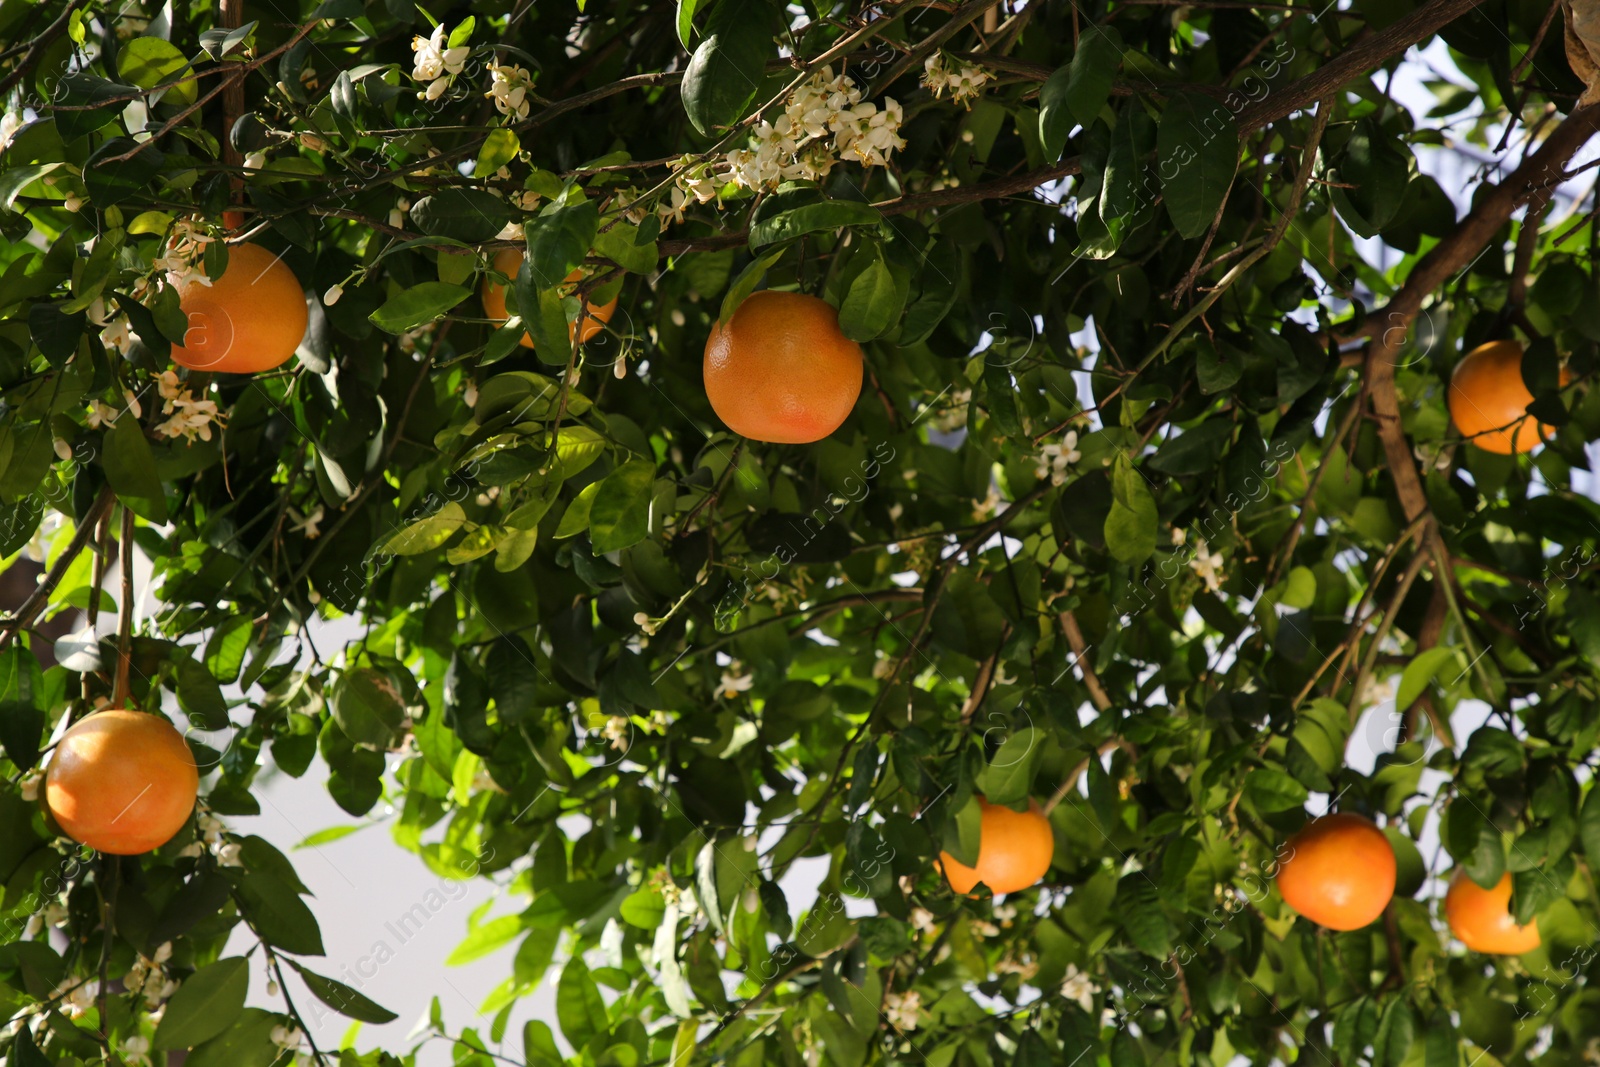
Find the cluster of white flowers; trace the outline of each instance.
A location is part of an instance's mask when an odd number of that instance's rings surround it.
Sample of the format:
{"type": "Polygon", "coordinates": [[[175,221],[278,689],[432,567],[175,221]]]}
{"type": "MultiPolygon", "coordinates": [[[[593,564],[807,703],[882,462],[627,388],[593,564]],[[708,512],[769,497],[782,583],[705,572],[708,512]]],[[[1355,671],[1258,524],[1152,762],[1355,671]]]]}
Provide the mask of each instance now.
{"type": "Polygon", "coordinates": [[[1087,1013],[1092,1012],[1092,998],[1100,991],[1098,986],[1085,974],[1079,971],[1075,965],[1069,964],[1065,973],[1064,980],[1060,988],[1061,997],[1074,1001],[1087,1013]]]}
{"type": "Polygon", "coordinates": [[[142,406],[133,389],[124,389],[125,408],[117,410],[99,399],[91,402],[87,420],[89,426],[94,429],[113,425],[125,413],[131,413],[136,420],[142,418],[142,406]]]}
{"type": "Polygon", "coordinates": [[[184,437],[191,442],[197,437],[208,442],[212,437],[211,428],[213,423],[220,424],[223,419],[214,400],[197,398],[180,383],[174,370],[167,370],[157,377],[158,389],[163,400],[163,413],[169,417],[154,427],[157,433],[168,438],[184,437]]]}
{"type": "Polygon", "coordinates": [[[992,76],[980,67],[960,60],[937,51],[926,60],[921,84],[931,90],[935,97],[941,97],[948,91],[953,102],[966,105],[970,110],[971,102],[981,95],[985,85],[992,80],[992,76]]]}
{"type": "Polygon", "coordinates": [[[719,692],[725,699],[733,699],[740,693],[750,690],[754,684],[753,676],[744,672],[741,663],[735,659],[722,673],[719,685],[719,692]]]}
{"type": "Polygon", "coordinates": [[[419,99],[435,100],[449,88],[451,78],[462,71],[470,51],[467,46],[447,47],[446,42],[445,27],[440,23],[429,38],[413,37],[412,48],[415,54],[412,76],[416,81],[428,83],[426,89],[417,94],[419,99]]]}
{"type": "Polygon", "coordinates": [[[909,917],[910,922],[914,929],[921,933],[930,933],[936,928],[936,921],[931,911],[920,906],[912,907],[909,917]]]}
{"type": "Polygon", "coordinates": [[[484,96],[493,100],[495,106],[501,115],[513,116],[518,120],[527,119],[529,111],[529,96],[534,80],[532,74],[521,65],[490,63],[488,68],[491,75],[490,89],[484,96]]]}
{"type": "Polygon", "coordinates": [[[138,955],[124,979],[124,986],[127,991],[141,993],[147,1009],[153,1009],[164,1002],[176,992],[179,984],[164,971],[164,966],[172,956],[172,944],[165,943],[157,948],[153,956],[138,955]]]}
{"type": "MultiPolygon", "coordinates": [[[[30,916],[25,927],[25,935],[31,938],[48,929],[52,930],[61,927],[67,922],[69,915],[68,908],[60,898],[53,898],[30,916]]],[[[24,799],[30,799],[25,794],[24,799]]]]}
{"type": "Polygon", "coordinates": [[[1221,554],[1209,548],[1203,537],[1195,542],[1193,555],[1189,562],[1189,566],[1203,581],[1208,591],[1215,593],[1220,590],[1223,578],[1222,569],[1224,560],[1221,554]]]}
{"type": "Polygon", "coordinates": [[[748,146],[730,151],[719,164],[694,163],[687,157],[680,162],[668,200],[657,208],[664,222],[681,222],[684,208],[692,201],[705,204],[715,199],[728,183],[754,190],[771,190],[784,180],[821,181],[841,159],[858,161],[866,166],[886,166],[892,153],[906,145],[898,133],[904,117],[901,105],[892,98],[884,98],[882,106],[862,99],[862,90],[849,75],[834,75],[831,67],[825,67],[791,93],[781,117],[755,125],[748,146]]]}
{"type": "Polygon", "coordinates": [[[204,247],[217,239],[200,225],[189,219],[178,219],[173,224],[162,256],[155,261],[155,266],[165,272],[167,283],[181,291],[193,284],[212,284],[203,271],[204,247]]]}
{"type": "Polygon", "coordinates": [[[150,1040],[140,1035],[133,1035],[124,1040],[121,1045],[121,1059],[129,1067],[150,1067],[150,1040]]]}
{"type": "Polygon", "coordinates": [[[88,980],[82,980],[67,976],[53,991],[52,998],[57,1000],[60,1013],[70,1019],[76,1019],[87,1013],[95,1004],[99,983],[88,980]]]}
{"type": "Polygon", "coordinates": [[[603,735],[609,742],[609,747],[616,750],[625,751],[630,747],[631,722],[626,716],[612,716],[607,719],[602,731],[603,735]]]}
{"type": "Polygon", "coordinates": [[[1036,476],[1041,480],[1048,477],[1053,485],[1061,485],[1065,481],[1070,467],[1081,459],[1082,455],[1078,448],[1079,438],[1077,430],[1069,430],[1064,434],[1060,444],[1043,446],[1036,458],[1036,476]]]}
{"type": "Polygon", "coordinates": [[[274,1027],[270,1033],[270,1040],[282,1051],[291,1052],[299,1050],[304,1042],[304,1034],[295,1026],[291,1024],[285,1024],[274,1027]]]}
{"type": "Polygon", "coordinates": [[[994,969],[997,975],[1015,974],[1019,976],[1022,981],[1028,981],[1036,975],[1039,969],[1039,965],[1037,961],[1026,955],[1019,958],[1005,957],[996,962],[994,969]]]}
{"type": "Polygon", "coordinates": [[[209,851],[216,857],[219,865],[226,867],[242,867],[241,846],[226,839],[226,827],[221,820],[208,812],[202,811],[197,818],[197,827],[201,833],[201,838],[187,846],[179,855],[186,857],[198,857],[209,851]]]}
{"type": "Polygon", "coordinates": [[[914,990],[909,990],[902,993],[891,992],[885,995],[883,1010],[884,1016],[891,1026],[902,1032],[915,1031],[920,1021],[921,1013],[921,1002],[920,993],[914,990]]]}

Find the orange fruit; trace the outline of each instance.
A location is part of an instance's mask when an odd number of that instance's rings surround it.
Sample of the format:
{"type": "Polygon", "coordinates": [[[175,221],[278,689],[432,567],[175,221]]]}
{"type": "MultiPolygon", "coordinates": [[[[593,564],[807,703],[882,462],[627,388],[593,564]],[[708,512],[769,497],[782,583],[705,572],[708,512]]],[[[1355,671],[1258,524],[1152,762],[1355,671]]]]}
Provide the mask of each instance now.
{"type": "MultiPolygon", "coordinates": [[[[569,338],[575,343],[585,343],[598,334],[612,317],[618,305],[618,298],[614,298],[604,305],[591,305],[583,318],[581,332],[577,323],[569,323],[569,338]]],[[[487,317],[503,323],[510,317],[506,302],[505,287],[486,277],[481,290],[481,298],[487,317]]],[[[493,264],[495,270],[510,277],[516,276],[524,257],[522,253],[515,248],[502,250],[496,254],[493,264]]],[[[581,271],[573,270],[564,280],[569,284],[582,279],[581,271]]],[[[532,348],[534,340],[525,332],[519,341],[522,346],[532,348]]]]}
{"type": "Polygon", "coordinates": [[[940,852],[940,867],[956,893],[970,893],[980,880],[996,895],[1020,891],[1036,884],[1050,868],[1054,852],[1054,837],[1050,823],[1037,804],[1030,801],[1029,811],[1020,813],[1002,805],[992,805],[979,796],[982,811],[979,854],[976,867],[967,867],[946,852],[940,852]]]}
{"type": "Polygon", "coordinates": [[[1396,880],[1396,862],[1393,849],[1383,832],[1362,815],[1335,813],[1314,819],[1286,842],[1287,857],[1280,864],[1276,882],[1284,901],[1297,913],[1326,928],[1343,931],[1359,929],[1379,917],[1393,896],[1396,880]]]}
{"type": "Polygon", "coordinates": [[[859,345],[842,334],[835,309],[821,299],[802,294],[766,290],[751,295],[740,304],[727,324],[715,324],[705,348],[703,370],[707,396],[716,414],[732,431],[753,440],[777,443],[810,443],[828,436],[841,425],[853,409],[862,387],[864,361],[859,345]]]}
{"type": "Polygon", "coordinates": [[[303,290],[293,271],[274,253],[256,244],[231,245],[226,271],[208,285],[196,280],[179,289],[180,305],[189,323],[182,345],[171,349],[174,362],[194,370],[248,374],[272,369],[291,359],[305,334],[309,320],[303,290]]]}
{"type": "Polygon", "coordinates": [[[1519,955],[1539,947],[1541,940],[1536,923],[1518,926],[1509,910],[1512,887],[1511,874],[1505,874],[1493,889],[1483,889],[1461,870],[1457,870],[1450,883],[1445,902],[1446,917],[1452,933],[1472,950],[1492,954],[1519,955]]]}
{"type": "MultiPolygon", "coordinates": [[[[1462,359],[1453,372],[1448,393],[1448,405],[1452,420],[1461,434],[1478,447],[1495,454],[1508,455],[1531,451],[1553,432],[1553,427],[1542,424],[1526,413],[1526,407],[1534,398],[1522,379],[1523,346],[1515,340],[1497,340],[1476,347],[1462,359]]],[[[1563,369],[1562,384],[1570,377],[1563,369]]]]}
{"type": "Polygon", "coordinates": [[[195,761],[184,739],[164,716],[129,710],[107,710],[90,715],[67,730],[56,747],[45,776],[45,804],[61,828],[70,838],[106,854],[131,855],[147,852],[169,841],[185,825],[195,805],[199,777],[195,761]]]}

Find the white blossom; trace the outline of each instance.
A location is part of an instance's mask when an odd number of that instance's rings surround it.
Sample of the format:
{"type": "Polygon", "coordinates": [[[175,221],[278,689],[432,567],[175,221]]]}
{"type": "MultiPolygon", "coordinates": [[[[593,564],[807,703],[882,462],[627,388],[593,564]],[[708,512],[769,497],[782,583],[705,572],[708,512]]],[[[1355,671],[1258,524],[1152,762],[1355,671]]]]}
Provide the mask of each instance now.
{"type": "Polygon", "coordinates": [[[388,224],[394,228],[401,228],[404,224],[406,214],[409,210],[411,205],[408,199],[402,197],[397,199],[396,203],[389,213],[388,218],[388,224]]]}
{"type": "Polygon", "coordinates": [[[203,440],[210,441],[212,424],[221,424],[223,418],[213,400],[196,398],[179,380],[174,370],[167,370],[157,377],[157,388],[163,400],[162,412],[169,417],[154,427],[157,433],[168,438],[184,437],[191,442],[197,437],[203,440]]]}
{"type": "Polygon", "coordinates": [[[270,1039],[279,1049],[287,1051],[300,1049],[304,1036],[298,1028],[292,1025],[280,1025],[273,1028],[270,1034],[270,1039]]]}
{"type": "Polygon", "coordinates": [[[1087,975],[1080,972],[1076,966],[1069,963],[1060,991],[1062,997],[1076,1002],[1086,1012],[1092,1012],[1092,1001],[1095,994],[1099,992],[1099,988],[1087,975]]]}
{"type": "Polygon", "coordinates": [[[412,76],[417,82],[428,82],[428,87],[420,96],[430,100],[436,99],[448,89],[450,77],[460,73],[464,66],[470,50],[467,46],[446,47],[445,27],[440,23],[429,38],[413,37],[412,47],[415,54],[412,76]]]}
{"type": "Polygon", "coordinates": [[[1213,593],[1219,591],[1223,577],[1221,570],[1224,560],[1221,554],[1209,548],[1204,538],[1195,540],[1194,555],[1189,562],[1189,566],[1203,581],[1207,589],[1213,593]]]}
{"type": "Polygon", "coordinates": [[[495,106],[501,115],[514,116],[519,120],[526,119],[529,112],[529,92],[534,80],[527,70],[519,65],[491,63],[489,69],[491,76],[491,86],[485,96],[493,100],[495,106]]]}
{"type": "Polygon", "coordinates": [[[0,118],[0,152],[8,147],[25,120],[23,115],[19,112],[7,111],[0,118]]]}
{"type": "Polygon", "coordinates": [[[725,698],[732,699],[740,693],[748,691],[753,687],[754,679],[752,675],[742,672],[741,665],[735,660],[722,673],[719,686],[719,692],[725,698]]]}
{"type": "Polygon", "coordinates": [[[935,97],[941,97],[947,90],[955,103],[964,104],[970,109],[971,101],[981,95],[984,86],[993,78],[979,66],[963,62],[941,53],[936,53],[926,60],[922,84],[931,90],[935,97]]]}
{"type": "Polygon", "coordinates": [[[884,1015],[887,1021],[898,1030],[903,1032],[915,1030],[920,1020],[921,1012],[920,992],[909,990],[902,993],[888,993],[884,1000],[884,1015]]]}
{"type": "Polygon", "coordinates": [[[308,515],[302,516],[295,508],[288,508],[288,514],[295,524],[290,529],[303,533],[308,539],[315,539],[320,536],[320,524],[324,521],[325,515],[324,507],[320,504],[308,515]]]}
{"type": "Polygon", "coordinates": [[[344,290],[342,284],[336,283],[328,288],[323,297],[323,302],[325,306],[331,306],[337,303],[342,297],[344,290]]]}
{"type": "Polygon", "coordinates": [[[1036,477],[1042,479],[1049,477],[1053,485],[1061,485],[1065,481],[1068,470],[1071,466],[1081,460],[1082,455],[1078,447],[1079,440],[1077,431],[1069,430],[1064,434],[1060,445],[1043,445],[1036,460],[1036,477]]]}

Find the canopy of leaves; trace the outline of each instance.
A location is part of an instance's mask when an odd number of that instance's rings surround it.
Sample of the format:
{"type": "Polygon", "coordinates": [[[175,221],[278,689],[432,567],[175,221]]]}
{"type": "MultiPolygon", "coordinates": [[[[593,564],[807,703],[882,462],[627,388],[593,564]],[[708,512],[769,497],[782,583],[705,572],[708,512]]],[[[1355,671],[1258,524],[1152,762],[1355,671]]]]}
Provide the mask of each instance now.
{"type": "Polygon", "coordinates": [[[883,1064],[1578,1063],[1600,1047],[1593,991],[1600,802],[1589,791],[1600,642],[1599,507],[1579,490],[1600,423],[1594,197],[1568,181],[1599,121],[1566,50],[1593,5],[1503,1],[870,3],[320,0],[5,0],[0,11],[0,558],[44,558],[47,579],[0,617],[1,997],[9,1064],[135,1062],[189,1048],[188,1064],[412,1064],[416,1049],[294,1049],[295,1007],[248,1006],[239,932],[295,1000],[379,1024],[392,1013],[328,974],[314,901],[277,848],[227,829],[272,767],[375,821],[440,876],[493,879],[521,910],[470,928],[458,961],[516,942],[515,966],[473,1030],[432,1016],[457,1065],[883,1064]],[[772,445],[731,436],[704,397],[700,359],[711,326],[761,286],[823,296],[866,351],[865,387],[844,426],[815,445],[772,445]],[[185,723],[205,775],[197,820],[155,854],[120,859],[79,854],[31,800],[54,737],[113,695],[185,723]],[[254,377],[181,371],[169,361],[187,326],[176,288],[245,239],[278,252],[306,290],[311,323],[296,359],[254,377]],[[1282,841],[1330,803],[1383,823],[1399,857],[1400,887],[1382,921],[1338,935],[1296,918],[1270,884],[1282,841]],[[1497,457],[1460,438],[1445,410],[1449,374],[1468,348],[1507,336],[1525,343],[1524,379],[1550,440],[1532,456],[1497,457]],[[1001,901],[952,895],[936,857],[975,858],[978,799],[1048,806],[1057,849],[1042,885],[1001,901]],[[1538,922],[1545,944],[1519,962],[1469,954],[1445,932],[1439,889],[1455,864],[1489,885],[1510,871],[1517,917],[1538,922]],[[139,551],[154,564],[147,617],[134,629],[115,563],[139,551]],[[558,1018],[507,1034],[510,1011],[541,984],[554,987],[558,1018]],[[787,899],[785,877],[804,860],[827,868],[816,900],[787,899]],[[606,329],[575,344],[571,323],[616,298],[606,329]],[[477,292],[503,284],[516,320],[488,319],[477,292]],[[66,612],[80,633],[52,645],[42,625],[66,612]],[[514,276],[492,266],[500,249],[527,252],[514,276]],[[352,641],[316,647],[339,618],[352,641]]]}

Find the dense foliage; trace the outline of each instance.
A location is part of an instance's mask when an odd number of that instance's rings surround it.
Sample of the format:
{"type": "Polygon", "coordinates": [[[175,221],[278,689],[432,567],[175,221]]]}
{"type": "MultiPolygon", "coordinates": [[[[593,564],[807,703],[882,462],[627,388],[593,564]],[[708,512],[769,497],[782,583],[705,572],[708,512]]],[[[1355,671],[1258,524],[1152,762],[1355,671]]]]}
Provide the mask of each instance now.
{"type": "Polygon", "coordinates": [[[6,920],[0,975],[9,1063],[149,1063],[189,1047],[188,1065],[406,1064],[415,1053],[306,1048],[296,1028],[315,999],[369,1023],[389,1018],[330,960],[289,859],[228,827],[269,768],[329,791],[446,879],[493,878],[527,906],[469,930],[461,957],[517,942],[514,969],[480,1021],[433,1019],[461,1064],[866,1064],[1582,1063],[1600,1056],[1594,951],[1600,803],[1589,791],[1600,652],[1599,508],[1572,485],[1600,428],[1593,197],[1561,183],[1598,122],[1580,79],[1585,7],[1519,0],[1331,3],[774,3],[764,0],[473,3],[6,0],[0,4],[0,557],[43,556],[49,577],[0,622],[0,859],[6,920]],[[763,285],[823,295],[866,350],[866,385],[846,425],[816,445],[770,445],[730,436],[704,399],[700,358],[711,325],[763,285]],[[72,719],[121,696],[187,724],[205,775],[197,820],[150,856],[101,858],[55,836],[34,799],[49,744],[72,719]],[[277,251],[306,288],[312,323],[295,361],[257,376],[186,372],[169,361],[187,326],[176,290],[244,239],[277,251]],[[1400,862],[1400,892],[1380,923],[1335,935],[1288,912],[1270,881],[1285,837],[1331,802],[1384,824],[1400,862]],[[1526,342],[1525,377],[1553,439],[1533,456],[1497,457],[1462,441],[1446,417],[1445,383],[1465,349],[1501,336],[1526,342]],[[1045,884],[1002,901],[953,895],[934,859],[975,856],[979,796],[1049,806],[1057,844],[1045,884]],[[1512,872],[1516,915],[1537,918],[1545,946],[1522,958],[1481,957],[1450,942],[1436,898],[1456,864],[1487,885],[1512,872]],[[1450,55],[1425,114],[1391,92],[1408,48],[1441,37],[1450,55]],[[1458,152],[1483,162],[1459,207],[1415,154],[1458,152]],[[560,1018],[506,1034],[510,1008],[542,982],[555,983],[560,1018]],[[830,864],[816,903],[795,908],[779,883],[803,856],[830,864]],[[155,567],[137,627],[116,565],[137,548],[155,567]],[[484,279],[506,285],[518,320],[494,323],[478,303],[484,279]],[[567,323],[617,296],[606,330],[574,346],[567,323]],[[281,999],[245,1007],[247,968],[267,963],[281,999]],[[1485,726],[1455,737],[1451,713],[1471,699],[1492,709],[1485,726]],[[316,647],[334,616],[359,619],[359,641],[316,647]],[[87,612],[54,647],[37,626],[59,612],[87,612]],[[1381,753],[1371,774],[1344,766],[1350,744],[1381,753]],[[529,252],[515,277],[490,266],[503,248],[529,252]],[[223,955],[242,923],[255,949],[223,955]]]}

